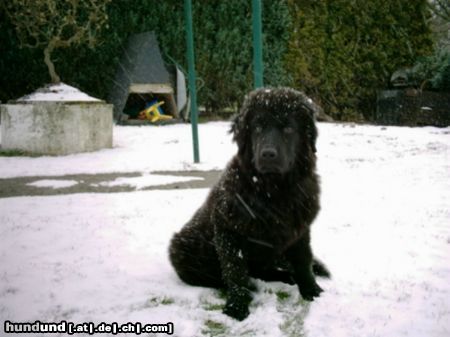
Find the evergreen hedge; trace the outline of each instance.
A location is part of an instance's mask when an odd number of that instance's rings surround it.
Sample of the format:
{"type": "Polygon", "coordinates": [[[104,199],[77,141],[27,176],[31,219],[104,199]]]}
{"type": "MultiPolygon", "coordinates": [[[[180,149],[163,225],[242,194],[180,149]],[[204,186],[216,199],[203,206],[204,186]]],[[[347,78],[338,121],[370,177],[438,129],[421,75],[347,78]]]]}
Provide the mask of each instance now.
{"type": "Polygon", "coordinates": [[[293,77],[293,86],[300,88],[319,100],[327,113],[339,120],[347,120],[370,119],[375,109],[376,90],[388,88],[391,74],[400,68],[412,67],[418,57],[431,54],[433,50],[433,43],[429,26],[427,0],[289,0],[290,11],[296,23],[290,43],[286,64],[293,77]]]}

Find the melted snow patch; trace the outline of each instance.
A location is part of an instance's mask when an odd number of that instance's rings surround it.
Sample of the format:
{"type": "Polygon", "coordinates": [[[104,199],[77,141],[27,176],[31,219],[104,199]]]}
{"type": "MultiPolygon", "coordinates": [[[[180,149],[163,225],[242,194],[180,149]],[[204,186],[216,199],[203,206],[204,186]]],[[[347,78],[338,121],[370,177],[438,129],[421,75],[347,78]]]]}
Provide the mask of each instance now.
{"type": "Polygon", "coordinates": [[[103,182],[97,185],[110,187],[119,186],[132,186],[138,189],[142,189],[148,186],[163,185],[180,182],[184,182],[196,180],[201,180],[204,178],[188,176],[184,176],[162,175],[149,174],[138,177],[121,177],[109,182],[103,182]]]}
{"type": "Polygon", "coordinates": [[[90,96],[76,88],[63,83],[59,83],[57,84],[53,84],[47,85],[42,88],[38,89],[33,93],[22,97],[17,100],[17,102],[49,101],[54,101],[77,102],[101,102],[101,100],[90,96]]]}
{"type": "Polygon", "coordinates": [[[26,185],[31,186],[45,188],[51,188],[56,189],[63,188],[67,188],[78,184],[78,182],[74,180],[60,180],[47,179],[43,180],[38,180],[28,184],[26,185]]]}

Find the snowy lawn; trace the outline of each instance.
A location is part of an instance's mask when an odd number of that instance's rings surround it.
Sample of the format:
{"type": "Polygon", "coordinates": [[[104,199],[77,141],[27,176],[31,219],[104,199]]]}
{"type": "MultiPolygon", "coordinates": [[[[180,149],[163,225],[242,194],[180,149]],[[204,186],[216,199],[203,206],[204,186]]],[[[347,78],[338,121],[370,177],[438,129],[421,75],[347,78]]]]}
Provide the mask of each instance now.
{"type": "Polygon", "coordinates": [[[129,172],[143,172],[171,170],[198,170],[223,169],[231,155],[235,152],[235,146],[231,141],[232,136],[228,134],[230,124],[226,122],[218,122],[200,125],[201,163],[193,166],[192,136],[190,125],[180,124],[161,127],[149,126],[145,127],[131,126],[115,126],[113,132],[113,149],[105,149],[97,152],[69,155],[62,157],[47,156],[35,158],[16,158],[0,157],[0,178],[6,178],[24,176],[49,176],[69,174],[83,174],[129,172]]]}
{"type": "MultiPolygon", "coordinates": [[[[332,280],[318,280],[325,292],[311,304],[301,300],[296,287],[278,283],[257,282],[258,288],[250,308],[251,316],[242,322],[235,321],[220,313],[225,300],[219,291],[185,285],[177,277],[168,261],[167,249],[170,236],[184,224],[203,201],[208,191],[203,189],[190,189],[107,194],[76,194],[47,197],[21,197],[0,199],[0,320],[13,322],[30,321],[113,322],[174,323],[175,336],[283,336],[337,337],[390,336],[444,337],[450,334],[450,129],[424,128],[408,128],[320,124],[318,148],[319,172],[322,178],[322,211],[313,226],[313,247],[317,256],[327,263],[333,274],[332,280]]],[[[0,177],[60,175],[66,174],[140,171],[148,174],[155,170],[208,169],[223,167],[236,150],[228,133],[229,123],[209,123],[200,126],[202,164],[193,166],[189,124],[160,127],[114,127],[115,148],[94,153],[57,157],[27,158],[0,158],[0,177]]],[[[159,178],[163,184],[178,178],[169,176],[159,178]]],[[[156,183],[153,178],[139,182],[139,186],[156,183]]]]}

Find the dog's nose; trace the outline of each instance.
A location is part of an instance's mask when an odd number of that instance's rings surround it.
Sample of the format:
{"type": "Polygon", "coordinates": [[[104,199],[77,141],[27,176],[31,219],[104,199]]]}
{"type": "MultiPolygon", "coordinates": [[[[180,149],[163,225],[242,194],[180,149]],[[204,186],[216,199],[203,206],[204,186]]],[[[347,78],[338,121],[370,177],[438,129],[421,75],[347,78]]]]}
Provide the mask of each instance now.
{"type": "Polygon", "coordinates": [[[278,153],[276,149],[272,147],[264,147],[266,148],[262,149],[261,154],[262,159],[267,160],[273,160],[277,158],[278,157],[278,153]]]}

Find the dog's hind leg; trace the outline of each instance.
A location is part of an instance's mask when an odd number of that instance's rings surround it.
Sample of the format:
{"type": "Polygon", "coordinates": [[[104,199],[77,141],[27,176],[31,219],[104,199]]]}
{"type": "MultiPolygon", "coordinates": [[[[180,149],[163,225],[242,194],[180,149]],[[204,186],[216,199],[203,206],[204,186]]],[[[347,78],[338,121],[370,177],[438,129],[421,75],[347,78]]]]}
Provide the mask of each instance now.
{"type": "Polygon", "coordinates": [[[225,285],[222,279],[222,275],[218,258],[213,245],[207,241],[200,244],[194,240],[190,240],[184,232],[174,235],[170,244],[169,251],[169,257],[171,262],[179,277],[185,282],[191,285],[216,288],[223,288],[225,285]]]}

